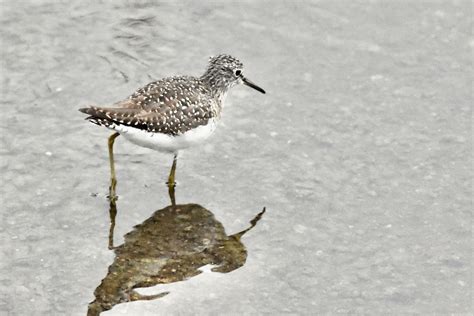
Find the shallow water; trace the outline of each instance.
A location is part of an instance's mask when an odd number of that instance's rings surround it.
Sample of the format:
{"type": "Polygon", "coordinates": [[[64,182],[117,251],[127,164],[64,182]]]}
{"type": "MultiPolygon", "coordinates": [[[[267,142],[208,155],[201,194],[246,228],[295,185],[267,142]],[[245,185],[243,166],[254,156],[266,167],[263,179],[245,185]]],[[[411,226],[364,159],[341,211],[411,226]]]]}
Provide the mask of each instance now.
{"type": "MultiPolygon", "coordinates": [[[[414,313],[472,313],[472,93],[472,9],[469,1],[410,2],[394,1],[293,1],[237,1],[231,5],[214,2],[184,2],[179,5],[167,2],[76,3],[2,1],[0,10],[2,115],[0,155],[1,191],[0,315],[84,315],[116,255],[108,247],[109,225],[107,131],[86,122],[76,108],[90,104],[107,104],[120,100],[153,79],[176,74],[198,75],[204,70],[208,57],[225,51],[244,61],[246,76],[266,90],[266,96],[245,87],[236,87],[227,98],[223,117],[214,136],[203,146],[186,151],[177,164],[177,204],[198,204],[209,210],[230,236],[248,227],[248,223],[265,205],[267,210],[258,225],[241,238],[248,254],[244,265],[228,274],[213,273],[210,269],[186,281],[137,290],[144,295],[171,292],[160,299],[119,304],[103,315],[259,314],[414,313]]],[[[114,239],[116,245],[124,244],[124,235],[169,204],[165,182],[172,157],[135,146],[118,137],[115,145],[119,200],[114,239]]]]}

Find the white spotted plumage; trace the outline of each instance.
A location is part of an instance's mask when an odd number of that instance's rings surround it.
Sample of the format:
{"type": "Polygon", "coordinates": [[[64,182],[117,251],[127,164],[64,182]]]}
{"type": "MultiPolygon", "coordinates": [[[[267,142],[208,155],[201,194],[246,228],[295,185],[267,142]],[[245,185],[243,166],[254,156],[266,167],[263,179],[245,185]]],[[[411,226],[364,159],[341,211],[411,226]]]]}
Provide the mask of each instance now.
{"type": "Polygon", "coordinates": [[[127,99],[117,103],[110,107],[101,107],[93,106],[79,110],[89,115],[88,120],[98,125],[103,126],[118,132],[130,141],[138,145],[160,151],[175,152],[196,144],[205,139],[213,133],[220,115],[225,97],[229,89],[236,84],[244,83],[263,93],[262,89],[256,86],[241,75],[242,63],[230,55],[220,55],[210,59],[209,65],[205,73],[200,77],[181,76],[165,78],[151,83],[139,89],[127,99]]]}

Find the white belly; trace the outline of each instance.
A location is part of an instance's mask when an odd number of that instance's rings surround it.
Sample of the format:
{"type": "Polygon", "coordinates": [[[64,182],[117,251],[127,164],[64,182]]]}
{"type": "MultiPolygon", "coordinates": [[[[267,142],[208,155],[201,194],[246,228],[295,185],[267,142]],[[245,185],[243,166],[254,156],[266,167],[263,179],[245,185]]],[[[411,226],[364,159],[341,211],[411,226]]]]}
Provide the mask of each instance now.
{"type": "Polygon", "coordinates": [[[118,132],[128,140],[140,146],[163,152],[171,152],[173,153],[185,148],[192,146],[201,142],[208,138],[214,131],[216,127],[216,121],[211,119],[207,125],[203,125],[176,136],[172,136],[160,133],[152,133],[129,126],[121,125],[114,125],[109,127],[118,132]]]}

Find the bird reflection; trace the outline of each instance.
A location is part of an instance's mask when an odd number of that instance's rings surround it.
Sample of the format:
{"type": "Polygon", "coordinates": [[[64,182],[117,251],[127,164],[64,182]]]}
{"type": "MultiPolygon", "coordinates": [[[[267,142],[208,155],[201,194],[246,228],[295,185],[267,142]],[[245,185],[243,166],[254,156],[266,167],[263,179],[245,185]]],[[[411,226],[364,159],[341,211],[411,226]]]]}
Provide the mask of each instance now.
{"type": "Polygon", "coordinates": [[[157,211],[153,215],[124,236],[124,243],[114,248],[113,241],[113,235],[117,206],[115,198],[110,200],[110,212],[111,224],[109,234],[109,248],[114,250],[115,254],[114,262],[109,266],[108,273],[94,292],[95,300],[89,304],[87,316],[98,315],[103,311],[109,310],[118,304],[132,301],[156,299],[165,296],[169,292],[161,292],[154,295],[141,295],[134,289],[181,281],[202,273],[199,268],[209,264],[216,266],[211,269],[213,272],[228,273],[244,265],[247,257],[245,246],[241,243],[241,238],[244,234],[255,226],[265,212],[265,208],[252,219],[249,227],[235,234],[228,236],[223,226],[214,216],[212,212],[197,204],[190,204],[176,205],[174,195],[170,193],[171,205],[157,211]]]}

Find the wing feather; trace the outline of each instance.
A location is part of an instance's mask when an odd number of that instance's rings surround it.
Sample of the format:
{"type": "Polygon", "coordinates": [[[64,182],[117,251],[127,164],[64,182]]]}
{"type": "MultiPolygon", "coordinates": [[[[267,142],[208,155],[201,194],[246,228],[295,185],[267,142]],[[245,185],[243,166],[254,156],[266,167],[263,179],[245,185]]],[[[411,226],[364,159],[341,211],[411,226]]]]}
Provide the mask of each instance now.
{"type": "Polygon", "coordinates": [[[198,79],[189,77],[174,77],[153,82],[138,90],[127,99],[116,103],[111,107],[104,107],[92,106],[78,110],[90,116],[85,118],[98,125],[104,125],[110,128],[114,124],[131,126],[135,128],[146,130],[150,132],[178,135],[201,125],[206,125],[216,114],[212,107],[213,98],[209,99],[206,89],[199,84],[198,79]]]}

